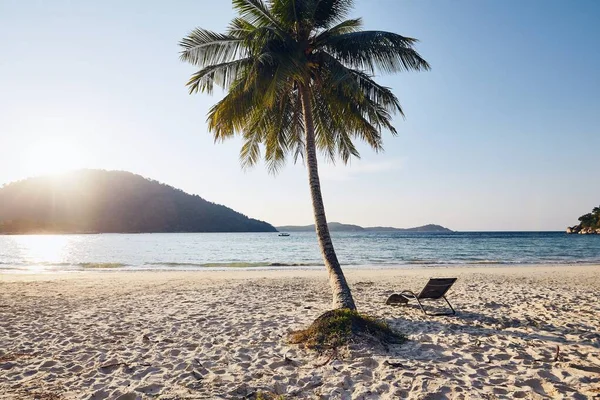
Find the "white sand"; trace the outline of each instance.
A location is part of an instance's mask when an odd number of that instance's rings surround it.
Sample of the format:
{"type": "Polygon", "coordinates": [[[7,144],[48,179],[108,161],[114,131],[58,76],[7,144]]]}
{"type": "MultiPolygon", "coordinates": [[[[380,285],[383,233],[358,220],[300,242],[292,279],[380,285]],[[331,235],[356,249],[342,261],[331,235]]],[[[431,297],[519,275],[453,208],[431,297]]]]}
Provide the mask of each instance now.
{"type": "Polygon", "coordinates": [[[473,268],[398,270],[354,270],[346,272],[360,310],[381,318],[408,335],[409,342],[399,346],[369,348],[356,344],[322,367],[327,358],[285,343],[288,331],[304,327],[330,307],[330,296],[325,272],[309,271],[146,272],[142,273],[118,272],[46,275],[0,275],[0,399],[159,399],[255,398],[257,392],[282,394],[285,398],[316,399],[429,399],[558,398],[579,399],[600,397],[600,266],[473,268]],[[403,288],[419,290],[429,277],[457,276],[459,280],[448,296],[459,312],[456,317],[427,317],[414,307],[394,308],[383,304],[388,295],[403,288]]]}

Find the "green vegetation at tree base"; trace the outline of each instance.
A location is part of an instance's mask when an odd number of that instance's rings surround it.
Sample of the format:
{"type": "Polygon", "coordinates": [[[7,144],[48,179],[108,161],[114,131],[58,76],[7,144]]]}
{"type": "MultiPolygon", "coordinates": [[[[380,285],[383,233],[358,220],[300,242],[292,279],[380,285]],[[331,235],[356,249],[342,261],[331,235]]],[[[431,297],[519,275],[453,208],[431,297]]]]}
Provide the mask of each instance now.
{"type": "Polygon", "coordinates": [[[292,332],[289,339],[292,344],[303,344],[308,348],[321,352],[342,346],[358,338],[374,339],[386,344],[400,344],[406,341],[406,337],[400,333],[391,329],[387,323],[370,316],[362,315],[355,310],[343,309],[337,309],[326,312],[318,318],[306,329],[292,332]]]}

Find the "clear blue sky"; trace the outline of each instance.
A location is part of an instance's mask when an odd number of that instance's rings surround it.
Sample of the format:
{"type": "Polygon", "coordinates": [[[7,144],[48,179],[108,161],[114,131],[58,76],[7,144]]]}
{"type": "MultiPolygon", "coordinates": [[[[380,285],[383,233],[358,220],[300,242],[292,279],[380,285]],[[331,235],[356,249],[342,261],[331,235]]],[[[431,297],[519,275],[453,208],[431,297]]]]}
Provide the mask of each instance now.
{"type": "MultiPolygon", "coordinates": [[[[380,81],[393,88],[402,102],[407,118],[395,120],[400,136],[387,136],[385,154],[374,154],[361,146],[363,158],[349,166],[321,164],[322,183],[329,220],[349,223],[406,227],[435,222],[458,230],[561,230],[600,203],[600,126],[600,2],[595,0],[484,0],[438,1],[358,0],[354,15],[364,17],[365,28],[387,30],[421,39],[418,49],[433,67],[432,71],[380,77],[380,81]]],[[[205,123],[207,110],[219,96],[188,95],[184,85],[194,68],[178,61],[178,41],[195,26],[223,31],[234,13],[226,0],[145,1],[0,0],[0,184],[65,167],[82,167],[127,170],[155,179],[275,224],[310,224],[312,217],[306,174],[302,166],[290,164],[275,178],[260,166],[244,173],[238,163],[239,140],[214,145],[205,123]]]]}

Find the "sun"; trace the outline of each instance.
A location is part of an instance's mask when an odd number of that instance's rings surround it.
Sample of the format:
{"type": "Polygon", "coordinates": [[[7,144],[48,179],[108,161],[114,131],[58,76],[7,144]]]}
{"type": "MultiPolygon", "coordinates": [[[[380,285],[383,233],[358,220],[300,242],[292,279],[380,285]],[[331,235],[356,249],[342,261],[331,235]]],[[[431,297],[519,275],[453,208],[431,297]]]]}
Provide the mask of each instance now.
{"type": "Polygon", "coordinates": [[[23,164],[29,175],[35,175],[56,174],[75,169],[80,169],[85,167],[85,159],[80,149],[73,143],[69,141],[57,139],[50,139],[39,141],[31,145],[24,157],[23,164]]]}

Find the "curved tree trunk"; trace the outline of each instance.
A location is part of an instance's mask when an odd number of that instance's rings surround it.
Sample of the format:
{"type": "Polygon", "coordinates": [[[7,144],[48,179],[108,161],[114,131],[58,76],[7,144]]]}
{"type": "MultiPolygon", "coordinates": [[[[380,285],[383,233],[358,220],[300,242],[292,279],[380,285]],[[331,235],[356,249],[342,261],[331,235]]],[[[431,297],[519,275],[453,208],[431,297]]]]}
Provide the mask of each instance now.
{"type": "Polygon", "coordinates": [[[300,86],[300,94],[305,126],[305,145],[306,161],[313,208],[316,232],[321,252],[329,275],[329,279],[333,294],[333,309],[344,308],[355,310],[356,308],[350,289],[347,283],[335,252],[329,231],[321,192],[315,143],[314,125],[309,91],[306,86],[300,86]]]}

